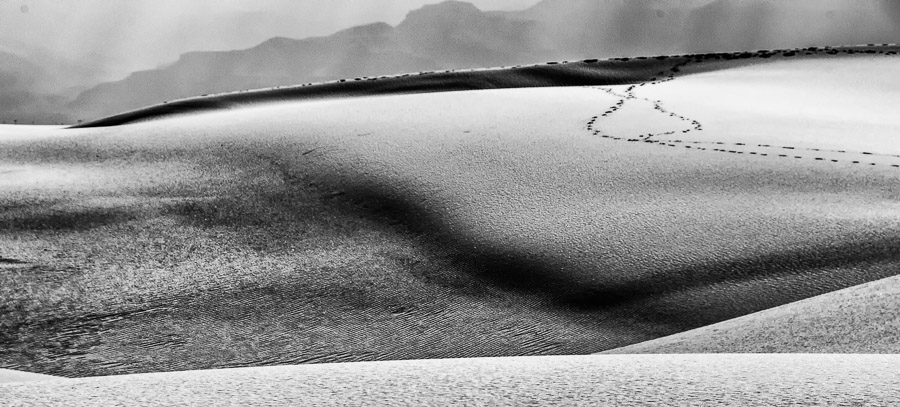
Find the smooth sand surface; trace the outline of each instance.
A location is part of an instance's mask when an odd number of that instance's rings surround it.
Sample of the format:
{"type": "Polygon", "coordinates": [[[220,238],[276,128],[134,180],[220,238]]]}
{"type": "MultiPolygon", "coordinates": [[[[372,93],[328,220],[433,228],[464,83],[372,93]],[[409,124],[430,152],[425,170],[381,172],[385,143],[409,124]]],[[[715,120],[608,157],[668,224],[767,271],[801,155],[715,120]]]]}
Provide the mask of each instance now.
{"type": "Polygon", "coordinates": [[[63,378],[41,374],[32,373],[7,369],[0,369],[0,384],[9,383],[13,383],[35,381],[40,381],[58,379],[65,379],[63,378]]]}
{"type": "MultiPolygon", "coordinates": [[[[591,353],[642,342],[896,274],[900,263],[900,174],[889,134],[900,125],[883,107],[900,105],[900,94],[885,84],[896,84],[897,56],[838,56],[764,64],[631,86],[508,89],[259,104],[216,111],[200,110],[122,126],[52,130],[36,139],[0,138],[0,295],[2,306],[0,366],[70,376],[80,376],[297,363],[452,357],[591,353]],[[883,145],[877,162],[816,160],[811,149],[837,148],[835,135],[820,147],[810,138],[815,128],[873,129],[868,148],[883,145]],[[879,84],[854,93],[855,113],[822,122],[816,106],[830,112],[840,100],[801,96],[808,93],[841,98],[844,81],[855,79],[862,59],[872,66],[865,79],[879,84]],[[738,146],[764,136],[741,128],[777,131],[784,145],[810,149],[798,158],[737,152],[738,146]],[[769,100],[803,100],[790,120],[764,103],[769,100]],[[763,97],[743,82],[752,75],[774,77],[763,97]],[[779,72],[791,68],[820,71],[818,81],[779,72]],[[707,147],[676,141],[674,136],[715,143],[707,147]],[[745,120],[750,108],[759,125],[745,120]]],[[[866,156],[847,147],[846,155],[866,156]]]]}
{"type": "Polygon", "coordinates": [[[781,406],[885,406],[900,403],[900,355],[730,355],[627,355],[565,356],[371,362],[252,368],[133,375],[0,385],[0,405],[102,406],[135,405],[286,405],[357,406],[380,405],[436,406],[451,405],[556,405],[781,406]]]}
{"type": "Polygon", "coordinates": [[[875,353],[900,353],[900,310],[897,305],[900,300],[900,277],[891,277],[829,293],[681,333],[604,352],[620,354],[639,353],[765,353],[770,352],[875,353]]]}
{"type": "Polygon", "coordinates": [[[639,96],[664,101],[664,107],[703,122],[703,131],[674,135],[665,139],[680,139],[683,145],[692,143],[712,147],[719,140],[727,143],[717,147],[747,154],[753,152],[774,155],[788,153],[791,157],[799,155],[806,160],[822,158],[828,161],[835,159],[844,164],[860,161],[864,164],[893,165],[900,164],[900,140],[897,136],[900,126],[896,118],[896,96],[900,91],[900,82],[882,73],[897,64],[897,57],[862,56],[843,59],[834,65],[821,59],[781,60],[761,65],[750,65],[722,71],[699,73],[639,90],[639,96]]]}

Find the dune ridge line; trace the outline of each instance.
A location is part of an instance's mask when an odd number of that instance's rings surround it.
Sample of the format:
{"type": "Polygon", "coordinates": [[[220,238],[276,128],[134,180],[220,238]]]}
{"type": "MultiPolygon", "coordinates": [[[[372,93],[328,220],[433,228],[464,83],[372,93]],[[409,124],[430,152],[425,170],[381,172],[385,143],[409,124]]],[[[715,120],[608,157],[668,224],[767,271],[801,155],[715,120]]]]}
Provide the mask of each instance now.
{"type": "Polygon", "coordinates": [[[868,44],[853,46],[804,48],[663,56],[610,58],[606,60],[590,59],[574,62],[568,61],[522,66],[452,71],[427,71],[387,76],[344,79],[322,83],[310,83],[292,86],[234,92],[196,97],[171,101],[83,123],[69,128],[85,128],[115,126],[181,114],[227,109],[249,104],[334,98],[509,88],[571,86],[596,86],[642,84],[657,81],[661,71],[672,69],[672,74],[689,74],[781,59],[857,55],[898,55],[900,46],[893,44],[868,44]]]}

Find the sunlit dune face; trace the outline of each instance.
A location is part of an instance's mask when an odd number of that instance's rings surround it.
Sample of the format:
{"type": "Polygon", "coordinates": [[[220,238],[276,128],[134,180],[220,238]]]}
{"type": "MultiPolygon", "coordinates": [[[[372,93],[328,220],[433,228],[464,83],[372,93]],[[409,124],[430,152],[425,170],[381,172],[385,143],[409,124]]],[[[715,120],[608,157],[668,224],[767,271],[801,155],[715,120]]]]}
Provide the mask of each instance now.
{"type": "Polygon", "coordinates": [[[40,189],[45,188],[53,190],[61,188],[68,185],[77,188],[77,181],[83,178],[83,174],[76,174],[71,168],[67,169],[51,169],[42,167],[30,166],[5,166],[0,168],[0,173],[3,177],[0,180],[0,184],[7,191],[40,189]]]}
{"type": "Polygon", "coordinates": [[[9,194],[7,198],[27,199],[26,197],[60,198],[100,196],[113,196],[127,194],[139,195],[162,190],[168,191],[174,195],[178,194],[179,188],[206,180],[209,176],[191,165],[180,163],[158,163],[124,167],[120,163],[109,165],[92,164],[70,165],[58,165],[0,166],[0,187],[9,194]]]}
{"type": "Polygon", "coordinates": [[[694,75],[647,90],[647,97],[666,100],[666,105],[688,116],[716,109],[718,114],[705,120],[704,131],[682,137],[684,142],[704,142],[722,139],[731,143],[728,148],[754,153],[785,154],[841,163],[874,163],[884,166],[900,165],[900,127],[895,118],[896,95],[900,92],[900,85],[884,73],[896,60],[885,59],[851,58],[832,65],[825,65],[816,60],[769,64],[741,68],[727,73],[715,72],[694,75]],[[789,135],[784,132],[791,128],[789,135]]]}

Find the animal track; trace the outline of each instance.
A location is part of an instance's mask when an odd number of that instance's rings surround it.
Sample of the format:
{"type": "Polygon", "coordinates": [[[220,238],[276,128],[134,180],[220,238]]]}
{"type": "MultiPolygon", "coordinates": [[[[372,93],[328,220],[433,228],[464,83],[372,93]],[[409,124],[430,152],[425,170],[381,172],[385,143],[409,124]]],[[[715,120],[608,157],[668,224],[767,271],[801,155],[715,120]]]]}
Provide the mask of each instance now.
{"type": "MultiPolygon", "coordinates": [[[[594,135],[614,140],[624,140],[628,142],[639,142],[652,143],[669,147],[682,147],[687,149],[736,154],[745,154],[766,157],[772,156],[780,158],[809,159],[826,162],[837,163],[842,160],[821,157],[767,153],[760,151],[742,151],[738,149],[720,148],[726,146],[753,147],[757,149],[786,150],[797,150],[840,154],[855,158],[859,156],[900,158],[900,154],[889,154],[869,152],[855,152],[851,151],[764,144],[750,145],[740,142],[706,141],[693,141],[661,139],[662,137],[689,133],[703,130],[702,124],[698,121],[671,111],[665,108],[662,101],[640,97],[635,94],[635,89],[648,85],[654,85],[670,81],[675,79],[675,74],[692,61],[688,60],[675,65],[667,70],[659,72],[650,81],[631,85],[626,88],[624,94],[618,93],[609,88],[601,87],[590,87],[620,98],[617,102],[608,108],[601,114],[592,117],[588,120],[586,128],[594,135]],[[596,126],[598,120],[609,117],[619,111],[630,100],[642,100],[652,104],[654,110],[660,113],[689,123],[690,127],[679,129],[670,130],[660,133],[649,133],[627,138],[608,134],[596,126]]],[[[844,161],[854,164],[875,166],[880,164],[873,162],[866,162],[848,159],[844,161]]],[[[881,164],[896,168],[900,168],[900,164],[881,164]]]]}
{"type": "Polygon", "coordinates": [[[593,126],[600,117],[608,117],[616,112],[623,107],[628,100],[642,100],[651,103],[654,109],[659,112],[686,122],[690,122],[690,128],[677,130],[672,130],[660,133],[649,133],[640,135],[635,138],[629,138],[625,141],[636,142],[658,143],[664,145],[675,147],[674,143],[681,143],[681,140],[654,140],[654,137],[669,136],[679,132],[685,134],[691,131],[698,131],[702,130],[702,125],[697,121],[670,111],[664,108],[661,101],[636,96],[634,92],[637,87],[643,86],[649,84],[657,84],[669,81],[675,79],[675,73],[679,72],[680,68],[689,63],[685,61],[674,66],[668,70],[670,72],[663,71],[658,73],[651,81],[629,86],[626,90],[624,94],[617,93],[611,89],[602,87],[592,87],[619,98],[619,100],[600,115],[592,117],[589,121],[587,127],[594,134],[606,138],[617,140],[622,137],[615,137],[604,133],[593,126]],[[657,79],[662,76],[664,79],[657,79]]]}

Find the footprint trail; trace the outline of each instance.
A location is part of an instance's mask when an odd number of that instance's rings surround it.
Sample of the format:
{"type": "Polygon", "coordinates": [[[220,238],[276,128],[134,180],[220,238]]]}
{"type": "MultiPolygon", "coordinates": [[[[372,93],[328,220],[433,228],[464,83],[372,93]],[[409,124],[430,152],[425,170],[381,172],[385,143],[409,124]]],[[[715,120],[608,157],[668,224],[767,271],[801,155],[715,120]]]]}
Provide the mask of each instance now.
{"type": "Polygon", "coordinates": [[[608,87],[596,86],[588,87],[601,91],[619,99],[601,113],[590,118],[587,122],[586,129],[596,136],[617,141],[650,143],[668,147],[679,147],[687,149],[724,153],[753,155],[763,157],[803,159],[834,163],[842,162],[859,165],[875,166],[879,165],[900,168],[900,160],[888,164],[872,162],[871,157],[885,157],[891,159],[900,159],[900,154],[890,154],[874,152],[859,152],[843,150],[764,144],[757,144],[729,141],[705,141],[687,140],[686,137],[672,138],[677,135],[685,135],[703,130],[703,126],[699,121],[667,109],[662,101],[638,96],[636,93],[639,88],[663,83],[677,79],[675,75],[691,62],[688,60],[673,66],[666,71],[659,72],[651,81],[628,86],[622,94],[608,87]],[[605,132],[600,123],[617,114],[626,104],[649,103],[655,112],[684,122],[686,126],[655,133],[648,133],[631,136],[616,135],[605,132]],[[817,155],[839,155],[842,159],[823,157],[817,155]]]}

